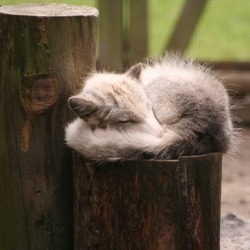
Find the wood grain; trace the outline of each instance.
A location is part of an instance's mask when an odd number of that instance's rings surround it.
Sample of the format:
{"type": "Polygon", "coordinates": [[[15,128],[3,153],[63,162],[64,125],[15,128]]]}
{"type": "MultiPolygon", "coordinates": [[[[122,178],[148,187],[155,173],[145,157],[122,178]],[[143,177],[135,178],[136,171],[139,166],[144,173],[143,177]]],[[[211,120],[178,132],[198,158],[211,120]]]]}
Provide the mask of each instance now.
{"type": "Polygon", "coordinates": [[[75,224],[75,249],[141,249],[174,250],[178,249],[193,250],[200,249],[219,250],[220,210],[221,178],[221,154],[212,154],[197,156],[183,157],[175,161],[130,161],[119,163],[112,163],[104,165],[94,165],[75,154],[74,160],[75,224]]]}
{"type": "Polygon", "coordinates": [[[33,249],[37,250],[52,249],[73,249],[73,204],[72,159],[71,153],[64,144],[64,127],[72,118],[72,113],[68,108],[67,101],[68,97],[81,87],[82,78],[95,67],[95,50],[96,42],[97,10],[93,9],[56,4],[51,5],[33,4],[29,5],[5,6],[0,7],[0,160],[0,249],[33,249]]]}

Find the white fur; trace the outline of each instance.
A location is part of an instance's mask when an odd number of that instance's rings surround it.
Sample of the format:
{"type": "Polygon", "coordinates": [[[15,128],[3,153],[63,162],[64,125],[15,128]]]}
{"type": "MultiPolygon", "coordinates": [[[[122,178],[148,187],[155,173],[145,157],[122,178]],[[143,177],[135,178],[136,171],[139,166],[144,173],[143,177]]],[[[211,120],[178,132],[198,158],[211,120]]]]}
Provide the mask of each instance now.
{"type": "Polygon", "coordinates": [[[91,130],[87,123],[78,118],[71,123],[67,126],[66,131],[66,140],[68,145],[72,148],[81,153],[82,152],[90,158],[100,162],[107,160],[107,161],[120,160],[124,160],[124,151],[127,150],[134,149],[128,159],[137,159],[142,151],[150,153],[156,153],[157,148],[161,149],[162,145],[160,144],[165,140],[170,142],[174,141],[177,135],[172,131],[168,131],[168,133],[164,133],[163,137],[159,138],[148,133],[137,131],[136,132],[126,131],[120,132],[116,130],[110,129],[99,129],[91,130]]]}
{"type": "Polygon", "coordinates": [[[82,91],[77,95],[73,97],[91,102],[98,112],[88,117],[78,118],[68,125],[66,129],[66,141],[68,145],[88,158],[99,162],[115,160],[136,159],[145,157],[166,159],[175,158],[181,155],[200,154],[219,151],[226,152],[231,148],[234,132],[229,107],[229,99],[223,84],[216,79],[207,69],[190,61],[169,56],[144,65],[141,70],[139,65],[134,67],[125,74],[105,73],[94,73],[88,78],[82,91]],[[133,122],[126,122],[129,118],[133,122]]]}

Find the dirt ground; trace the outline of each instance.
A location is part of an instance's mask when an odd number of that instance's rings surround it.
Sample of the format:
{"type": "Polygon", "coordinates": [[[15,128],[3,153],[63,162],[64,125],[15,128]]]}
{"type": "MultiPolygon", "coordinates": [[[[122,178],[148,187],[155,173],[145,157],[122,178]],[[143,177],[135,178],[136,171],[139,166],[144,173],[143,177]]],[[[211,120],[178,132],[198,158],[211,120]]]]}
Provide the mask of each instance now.
{"type": "Polygon", "coordinates": [[[234,158],[224,157],[223,160],[223,166],[222,171],[223,175],[222,180],[222,196],[221,211],[221,215],[224,216],[229,213],[232,213],[238,217],[247,221],[250,221],[250,127],[242,132],[242,141],[240,145],[238,154],[234,158]]]}
{"type": "Polygon", "coordinates": [[[250,250],[250,128],[242,132],[242,141],[240,145],[238,154],[234,158],[224,157],[223,159],[222,178],[221,217],[222,215],[221,226],[221,239],[220,250],[250,250]]]}

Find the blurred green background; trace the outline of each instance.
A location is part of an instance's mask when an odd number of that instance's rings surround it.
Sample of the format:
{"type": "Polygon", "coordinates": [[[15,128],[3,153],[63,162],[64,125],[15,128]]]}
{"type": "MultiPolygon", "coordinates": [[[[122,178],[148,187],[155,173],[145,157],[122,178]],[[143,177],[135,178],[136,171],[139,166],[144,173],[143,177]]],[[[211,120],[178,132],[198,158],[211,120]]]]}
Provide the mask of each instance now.
{"type": "MultiPolygon", "coordinates": [[[[209,0],[203,12],[186,51],[187,55],[203,61],[249,61],[250,57],[250,0],[209,0]]],[[[177,20],[183,6],[185,0],[148,0],[148,55],[153,56],[163,53],[176,21],[177,20]]],[[[57,2],[78,5],[85,5],[98,7],[97,0],[53,0],[53,2],[57,2]]],[[[52,0],[42,0],[38,1],[34,0],[1,0],[1,5],[6,5],[24,3],[48,3],[52,0]]]]}

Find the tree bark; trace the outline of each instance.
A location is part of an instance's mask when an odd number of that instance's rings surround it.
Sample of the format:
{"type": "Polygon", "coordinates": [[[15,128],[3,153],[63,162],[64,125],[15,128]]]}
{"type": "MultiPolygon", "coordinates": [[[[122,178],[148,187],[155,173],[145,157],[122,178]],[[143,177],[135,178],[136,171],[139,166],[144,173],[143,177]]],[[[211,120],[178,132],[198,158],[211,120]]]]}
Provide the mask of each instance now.
{"type": "Polygon", "coordinates": [[[67,106],[67,98],[80,88],[82,79],[95,65],[96,28],[98,12],[93,8],[71,6],[60,4],[52,4],[48,5],[34,4],[30,5],[4,6],[0,7],[0,160],[0,249],[32,249],[36,250],[53,249],[73,249],[73,200],[72,159],[71,154],[64,144],[64,128],[68,121],[73,117],[67,106]]]}
{"type": "Polygon", "coordinates": [[[86,161],[76,154],[74,158],[75,226],[75,249],[114,249],[125,250],[129,249],[186,250],[212,250],[219,250],[221,177],[221,153],[197,156],[182,157],[178,160],[166,161],[130,161],[119,163],[110,163],[106,165],[95,165],[86,161]]]}

